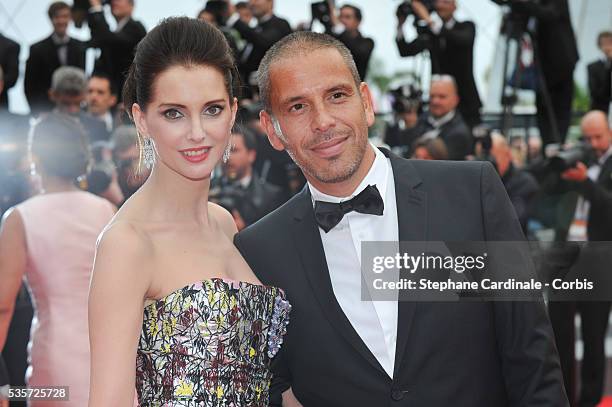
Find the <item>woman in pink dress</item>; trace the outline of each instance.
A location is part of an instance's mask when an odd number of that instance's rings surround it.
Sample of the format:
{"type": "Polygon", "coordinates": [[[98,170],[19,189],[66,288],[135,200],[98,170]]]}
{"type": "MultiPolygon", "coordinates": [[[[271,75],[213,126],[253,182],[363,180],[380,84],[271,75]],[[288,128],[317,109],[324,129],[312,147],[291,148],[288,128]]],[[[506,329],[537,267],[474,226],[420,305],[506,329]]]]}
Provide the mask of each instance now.
{"type": "MultiPolygon", "coordinates": [[[[88,291],[97,237],[114,214],[114,207],[107,201],[87,192],[82,191],[75,186],[75,179],[86,172],[89,162],[89,152],[86,138],[80,126],[69,117],[53,113],[34,126],[29,149],[44,191],[6,212],[0,232],[0,350],[4,347],[14,302],[24,274],[30,289],[35,309],[29,348],[29,367],[25,378],[29,386],[68,386],[70,401],[40,402],[43,406],[86,406],[88,397],[90,367],[87,309],[88,291]]],[[[32,400],[29,405],[36,406],[36,402],[32,400]]]]}

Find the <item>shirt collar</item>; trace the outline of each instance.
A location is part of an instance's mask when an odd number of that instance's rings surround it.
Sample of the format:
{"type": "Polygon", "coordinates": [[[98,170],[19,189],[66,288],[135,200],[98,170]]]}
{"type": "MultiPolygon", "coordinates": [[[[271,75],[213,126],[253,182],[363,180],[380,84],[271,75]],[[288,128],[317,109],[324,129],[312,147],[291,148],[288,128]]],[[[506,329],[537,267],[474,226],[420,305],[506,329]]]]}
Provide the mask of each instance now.
{"type": "Polygon", "coordinates": [[[612,144],[608,149],[598,160],[598,163],[601,167],[605,163],[608,158],[612,156],[612,144]]]}
{"type": "Polygon", "coordinates": [[[382,152],[377,148],[373,144],[369,143],[369,147],[374,149],[375,153],[375,159],[370,169],[364,178],[352,194],[346,197],[337,197],[326,194],[316,189],[311,183],[307,182],[313,203],[317,200],[321,201],[337,203],[349,200],[361,192],[369,185],[376,185],[376,186],[384,203],[387,190],[388,174],[388,163],[386,158],[382,152]]]}
{"type": "Polygon", "coordinates": [[[454,118],[455,114],[455,110],[452,110],[443,116],[439,118],[435,118],[434,116],[430,115],[427,117],[428,122],[435,128],[438,128],[449,122],[454,118]]]}
{"type": "Polygon", "coordinates": [[[67,35],[66,35],[63,37],[58,36],[56,33],[53,33],[51,37],[54,44],[57,45],[66,45],[70,41],[70,37],[67,35]]]}
{"type": "Polygon", "coordinates": [[[130,16],[126,16],[117,22],[117,26],[116,27],[115,32],[117,32],[121,31],[131,18],[130,16]]]}

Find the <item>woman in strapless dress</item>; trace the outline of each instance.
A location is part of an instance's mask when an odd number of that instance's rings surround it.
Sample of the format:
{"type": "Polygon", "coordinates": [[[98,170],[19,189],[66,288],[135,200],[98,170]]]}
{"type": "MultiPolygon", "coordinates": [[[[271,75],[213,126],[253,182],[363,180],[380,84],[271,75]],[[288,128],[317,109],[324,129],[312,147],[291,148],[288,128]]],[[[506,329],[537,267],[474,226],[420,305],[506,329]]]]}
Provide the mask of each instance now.
{"type": "Polygon", "coordinates": [[[231,51],[222,33],[211,25],[197,20],[182,17],[165,19],[139,43],[123,92],[123,101],[139,132],[143,165],[152,166],[152,173],[141,189],[128,200],[105,230],[98,243],[89,300],[91,355],[92,353],[90,406],[132,406],[135,388],[140,406],[268,406],[271,377],[270,363],[280,348],[289,318],[290,306],[281,288],[262,285],[233,245],[232,240],[237,230],[231,214],[221,207],[208,202],[210,179],[214,167],[231,152],[230,132],[235,120],[237,101],[234,94],[238,79],[231,51]]]}

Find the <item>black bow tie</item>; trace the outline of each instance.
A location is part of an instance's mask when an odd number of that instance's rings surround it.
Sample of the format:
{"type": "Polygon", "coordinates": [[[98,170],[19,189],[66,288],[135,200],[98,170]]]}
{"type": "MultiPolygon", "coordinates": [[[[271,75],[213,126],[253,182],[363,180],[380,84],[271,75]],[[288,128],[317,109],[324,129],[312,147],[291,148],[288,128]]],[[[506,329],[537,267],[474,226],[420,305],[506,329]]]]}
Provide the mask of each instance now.
{"type": "Polygon", "coordinates": [[[378,190],[375,185],[370,185],[361,192],[350,200],[339,203],[335,203],[320,201],[315,201],[315,206],[314,210],[317,223],[326,233],[338,224],[342,219],[344,215],[352,211],[366,214],[379,215],[383,215],[384,203],[378,190]]]}

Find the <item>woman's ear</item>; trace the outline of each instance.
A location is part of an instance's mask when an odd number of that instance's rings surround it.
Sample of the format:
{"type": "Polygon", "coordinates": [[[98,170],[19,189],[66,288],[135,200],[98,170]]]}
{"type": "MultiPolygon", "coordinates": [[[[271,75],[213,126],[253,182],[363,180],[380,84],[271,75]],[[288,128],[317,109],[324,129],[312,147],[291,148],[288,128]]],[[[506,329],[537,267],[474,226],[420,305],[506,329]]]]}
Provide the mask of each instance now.
{"type": "Polygon", "coordinates": [[[232,129],[235,123],[237,114],[238,106],[238,99],[235,97],[234,96],[231,106],[232,116],[231,125],[232,129]]]}
{"type": "Polygon", "coordinates": [[[139,133],[143,137],[148,134],[148,130],[146,125],[145,114],[137,103],[133,103],[131,108],[132,116],[135,125],[139,133]]]}

